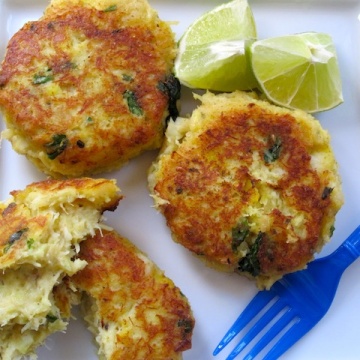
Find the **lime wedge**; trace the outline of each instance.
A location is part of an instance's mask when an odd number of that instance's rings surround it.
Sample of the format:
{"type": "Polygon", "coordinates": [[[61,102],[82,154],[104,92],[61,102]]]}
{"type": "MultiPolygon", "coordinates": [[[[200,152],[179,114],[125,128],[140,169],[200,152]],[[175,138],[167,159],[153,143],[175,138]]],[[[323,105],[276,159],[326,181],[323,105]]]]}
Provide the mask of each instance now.
{"type": "Polygon", "coordinates": [[[331,38],[328,34],[310,32],[255,41],[250,48],[252,69],[261,89],[269,100],[284,107],[301,109],[309,113],[322,111],[330,109],[343,102],[341,79],[335,47],[331,38]]]}
{"type": "Polygon", "coordinates": [[[248,47],[256,38],[256,28],[254,18],[250,6],[246,0],[234,0],[217,7],[201,16],[186,30],[179,42],[178,55],[175,62],[175,74],[181,83],[191,88],[197,88],[221,91],[245,90],[254,88],[257,84],[252,73],[247,52],[248,47]]]}

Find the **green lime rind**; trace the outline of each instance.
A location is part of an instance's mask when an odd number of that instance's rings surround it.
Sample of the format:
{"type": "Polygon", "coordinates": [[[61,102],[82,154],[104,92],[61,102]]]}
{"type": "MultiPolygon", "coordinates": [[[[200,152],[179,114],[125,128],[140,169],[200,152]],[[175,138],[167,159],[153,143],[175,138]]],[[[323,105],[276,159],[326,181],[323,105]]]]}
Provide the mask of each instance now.
{"type": "Polygon", "coordinates": [[[301,109],[309,113],[324,111],[335,107],[343,102],[341,79],[335,47],[330,36],[326,34],[311,32],[255,41],[250,48],[251,66],[260,88],[271,102],[289,108],[301,109]]]}
{"type": "Polygon", "coordinates": [[[247,90],[256,87],[257,83],[251,69],[248,52],[249,46],[257,37],[255,21],[250,7],[246,0],[235,0],[219,6],[201,16],[189,27],[179,42],[179,50],[175,65],[175,74],[179,79],[181,83],[191,88],[197,88],[221,91],[247,90]]]}

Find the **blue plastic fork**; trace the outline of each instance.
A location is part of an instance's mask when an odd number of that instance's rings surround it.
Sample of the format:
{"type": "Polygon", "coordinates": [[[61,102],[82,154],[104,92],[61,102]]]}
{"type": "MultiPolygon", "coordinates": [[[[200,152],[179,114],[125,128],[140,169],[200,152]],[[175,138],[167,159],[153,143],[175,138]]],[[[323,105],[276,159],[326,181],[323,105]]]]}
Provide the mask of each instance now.
{"type": "Polygon", "coordinates": [[[269,360],[278,358],[320,321],[329,309],[334,298],[341,277],[345,269],[360,256],[360,226],[353,232],[336,251],[329,255],[311,262],[306,269],[285,276],[274,284],[269,290],[259,291],[225,335],[214,351],[213,355],[217,355],[252,319],[259,317],[259,313],[263,312],[259,320],[250,328],[227,358],[227,360],[234,359],[266,326],[270,327],[243,359],[249,360],[255,358],[276,336],[280,337],[262,359],[269,360]]]}

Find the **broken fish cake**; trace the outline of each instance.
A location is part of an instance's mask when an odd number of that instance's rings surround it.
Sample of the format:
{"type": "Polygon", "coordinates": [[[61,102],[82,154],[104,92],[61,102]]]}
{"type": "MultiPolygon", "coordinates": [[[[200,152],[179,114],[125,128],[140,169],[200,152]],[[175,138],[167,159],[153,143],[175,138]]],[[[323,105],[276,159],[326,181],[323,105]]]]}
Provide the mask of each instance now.
{"type": "Polygon", "coordinates": [[[196,96],[202,102],[189,118],[179,119],[169,124],[164,145],[158,157],[149,170],[149,185],[156,207],[165,217],[174,239],[212,266],[220,270],[238,272],[255,280],[259,288],[266,288],[287,273],[302,269],[330,238],[334,229],[335,215],[344,203],[338,167],[330,142],[330,137],[317,120],[304,112],[285,109],[257,99],[253,96],[243,92],[216,95],[209,92],[202,96],[196,96]]]}
{"type": "Polygon", "coordinates": [[[103,212],[115,210],[122,196],[114,180],[82,178],[67,180],[48,180],[30,184],[23,190],[12,191],[10,199],[0,205],[0,278],[1,296],[0,319],[0,359],[5,360],[20,359],[27,355],[31,355],[49,334],[66,328],[69,312],[65,311],[68,300],[61,296],[61,292],[54,292],[54,288],[61,283],[65,275],[71,276],[86,265],[85,261],[74,257],[79,250],[79,243],[89,235],[94,235],[96,231],[105,227],[101,222],[103,212]]]}
{"type": "Polygon", "coordinates": [[[187,299],[168,277],[143,253],[126,239],[114,231],[97,231],[95,236],[82,243],[79,255],[79,259],[87,262],[87,266],[69,279],[73,289],[77,288],[80,293],[85,318],[89,325],[89,329],[95,334],[99,349],[99,358],[109,360],[125,359],[140,360],[173,360],[182,358],[182,352],[190,348],[194,321],[191,309],[187,299]]]}
{"type": "Polygon", "coordinates": [[[176,102],[179,97],[180,86],[172,74],[173,63],[176,52],[174,36],[168,24],[160,19],[156,11],[144,0],[129,1],[119,0],[110,1],[54,0],[49,5],[40,19],[26,23],[10,40],[0,71],[0,108],[7,127],[2,136],[10,141],[14,149],[28,158],[43,172],[55,178],[86,176],[119,168],[130,159],[147,150],[160,148],[169,116],[177,116],[176,102]]]}

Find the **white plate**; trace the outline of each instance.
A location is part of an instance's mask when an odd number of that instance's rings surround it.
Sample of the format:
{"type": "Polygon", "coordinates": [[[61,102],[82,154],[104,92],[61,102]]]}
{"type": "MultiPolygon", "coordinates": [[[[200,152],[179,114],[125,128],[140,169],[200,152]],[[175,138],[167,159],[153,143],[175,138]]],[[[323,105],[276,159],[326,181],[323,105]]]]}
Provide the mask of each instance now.
{"type": "MultiPolygon", "coordinates": [[[[156,155],[155,151],[139,157],[120,170],[104,176],[116,178],[126,197],[114,214],[108,215],[108,222],[148,254],[182,290],[190,300],[196,320],[192,349],[184,353],[184,360],[212,360],[212,351],[233,321],[257,291],[253,283],[238,275],[219,273],[206,267],[183,248],[172,241],[163,219],[152,207],[152,201],[148,194],[146,183],[146,170],[156,155]]],[[[337,47],[342,76],[345,102],[339,107],[318,116],[324,128],[328,129],[332,137],[332,145],[340,166],[346,203],[338,215],[335,234],[331,242],[323,250],[321,256],[331,253],[360,222],[360,75],[360,22],[360,1],[333,1],[329,0],[315,1],[284,1],[250,0],[256,20],[260,38],[313,30],[331,34],[337,47]]],[[[360,359],[359,337],[360,315],[359,307],[360,299],[360,260],[349,268],[344,275],[332,307],[325,318],[308,334],[282,357],[291,360],[302,359],[360,359]]],[[[92,344],[92,338],[81,321],[71,321],[67,332],[53,335],[47,342],[49,349],[44,347],[39,350],[39,359],[64,360],[97,359],[96,349],[92,344]]],[[[3,141],[0,153],[0,200],[5,200],[11,190],[24,188],[30,182],[45,178],[24,157],[16,154],[8,142],[3,141]]],[[[0,0],[0,52],[2,56],[9,37],[27,21],[37,19],[47,4],[45,0],[30,1],[26,0],[0,0]]],[[[178,38],[190,23],[205,11],[219,4],[222,0],[149,0],[163,19],[179,22],[173,28],[178,38]]],[[[190,91],[184,91],[182,114],[189,112],[193,106],[190,91]]],[[[224,359],[231,346],[213,359],[224,359]]],[[[1,120],[0,129],[5,126],[1,120]]]]}

